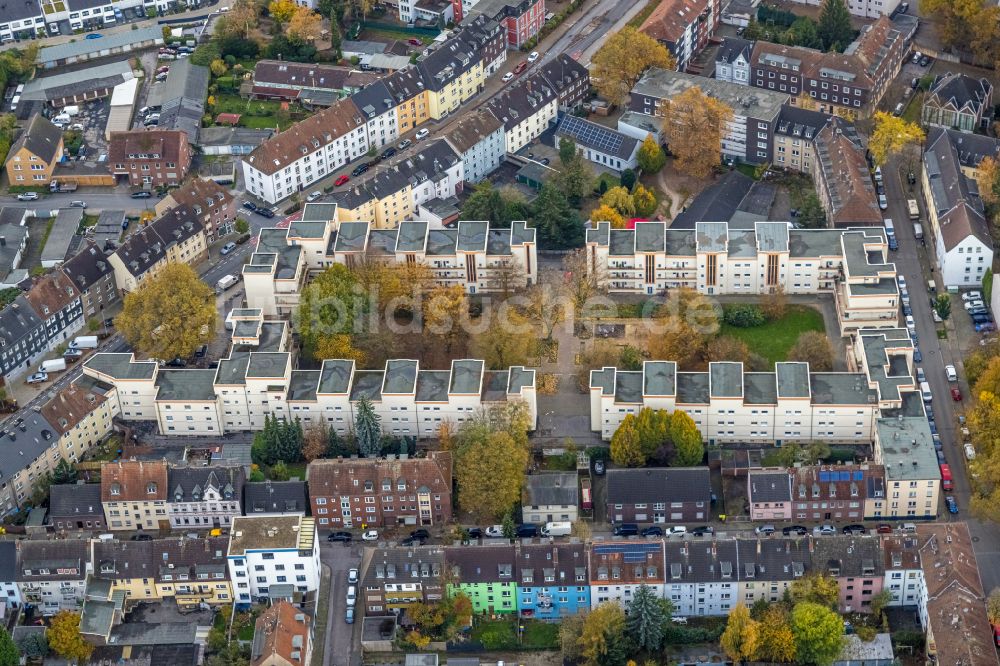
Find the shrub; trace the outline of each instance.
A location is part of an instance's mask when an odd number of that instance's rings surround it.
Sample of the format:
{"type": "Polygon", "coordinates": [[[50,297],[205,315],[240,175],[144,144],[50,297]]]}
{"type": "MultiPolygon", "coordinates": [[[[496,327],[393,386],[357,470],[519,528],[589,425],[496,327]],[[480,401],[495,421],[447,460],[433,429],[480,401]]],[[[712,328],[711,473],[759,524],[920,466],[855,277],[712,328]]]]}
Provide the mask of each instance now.
{"type": "Polygon", "coordinates": [[[761,326],[766,322],[766,318],[762,310],[758,305],[750,304],[735,304],[724,307],[723,321],[732,326],[740,328],[749,328],[761,326]]]}

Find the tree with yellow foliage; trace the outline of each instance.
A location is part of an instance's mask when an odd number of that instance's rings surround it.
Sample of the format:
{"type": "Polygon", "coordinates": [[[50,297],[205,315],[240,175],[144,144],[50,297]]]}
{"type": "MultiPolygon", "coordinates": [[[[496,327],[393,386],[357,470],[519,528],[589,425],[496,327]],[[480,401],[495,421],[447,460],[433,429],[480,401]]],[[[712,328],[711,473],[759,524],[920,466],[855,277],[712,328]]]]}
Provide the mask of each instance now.
{"type": "Polygon", "coordinates": [[[993,156],[986,156],[980,162],[975,171],[975,179],[977,183],[980,195],[984,203],[988,205],[995,205],[1000,203],[1000,164],[993,156]]]}
{"type": "Polygon", "coordinates": [[[612,437],[610,445],[610,455],[613,462],[617,465],[627,467],[641,467],[646,461],[646,457],[643,451],[636,425],[636,420],[634,414],[627,414],[616,430],[612,437]]]}
{"type": "Polygon", "coordinates": [[[311,43],[320,37],[323,31],[323,19],[319,14],[306,7],[299,6],[289,20],[286,27],[286,36],[290,39],[297,39],[302,41],[311,43]]]}
{"type": "Polygon", "coordinates": [[[758,625],[758,641],[756,653],[753,658],[758,661],[784,663],[794,662],[796,651],[795,639],[790,626],[790,618],[788,613],[782,605],[772,604],[765,612],[758,625]]]}
{"type": "Polygon", "coordinates": [[[624,647],[624,635],[626,619],[622,606],[618,603],[604,602],[586,615],[578,642],[581,656],[587,666],[597,666],[607,663],[621,663],[621,659],[613,658],[620,655],[624,647]]]}
{"type": "Polygon", "coordinates": [[[287,23],[297,11],[298,7],[294,0],[271,0],[268,5],[268,12],[273,19],[281,24],[287,23]]]}
{"type": "Polygon", "coordinates": [[[602,221],[606,221],[611,223],[611,227],[618,229],[625,228],[625,224],[626,220],[616,210],[605,204],[601,204],[590,213],[590,220],[595,223],[602,221]]]}
{"type": "Polygon", "coordinates": [[[221,58],[213,59],[210,65],[210,70],[214,76],[219,77],[225,75],[228,70],[226,63],[221,58]]]}
{"type": "Polygon", "coordinates": [[[64,610],[54,616],[45,632],[50,648],[57,654],[68,660],[83,662],[88,660],[93,650],[93,646],[84,639],[80,632],[80,614],[64,610]]]}
{"type": "Polygon", "coordinates": [[[616,211],[621,216],[626,218],[635,216],[636,210],[636,206],[631,194],[628,189],[622,186],[610,188],[601,198],[600,203],[616,211]]]}
{"type": "Polygon", "coordinates": [[[726,627],[720,639],[720,644],[727,655],[735,662],[743,662],[753,657],[758,648],[759,640],[759,624],[750,617],[749,611],[745,605],[740,603],[730,611],[726,627]]]}
{"type": "Polygon", "coordinates": [[[676,157],[676,167],[683,173],[698,178],[706,178],[715,166],[720,165],[721,141],[725,133],[727,123],[733,118],[733,110],[725,103],[704,93],[698,86],[694,86],[668,101],[663,110],[664,121],[663,128],[670,150],[676,157]]]}
{"type": "Polygon", "coordinates": [[[126,296],[123,310],[115,319],[115,326],[134,349],[155,358],[167,360],[190,357],[198,347],[211,341],[214,337],[218,322],[218,312],[212,288],[202,282],[193,269],[185,264],[169,263],[159,274],[144,281],[137,289],[126,296]]]}
{"type": "Polygon", "coordinates": [[[613,104],[620,105],[629,94],[635,84],[646,70],[651,67],[674,69],[677,63],[666,47],[636,28],[629,26],[609,37],[591,60],[591,81],[601,96],[613,104]]]}
{"type": "Polygon", "coordinates": [[[869,149],[876,165],[884,165],[891,156],[899,154],[909,147],[919,146],[925,138],[925,133],[916,123],[912,123],[891,114],[879,111],[875,113],[874,122],[874,130],[869,142],[869,149]]]}
{"type": "Polygon", "coordinates": [[[652,191],[646,188],[642,184],[637,184],[632,195],[633,204],[635,209],[635,214],[639,217],[646,218],[654,214],[658,206],[658,201],[652,191]]]}
{"type": "Polygon", "coordinates": [[[424,330],[444,345],[446,355],[450,356],[455,342],[460,339],[464,332],[462,325],[468,318],[469,303],[465,290],[461,285],[451,285],[449,286],[439,286],[433,289],[423,300],[423,318],[424,330]]]}

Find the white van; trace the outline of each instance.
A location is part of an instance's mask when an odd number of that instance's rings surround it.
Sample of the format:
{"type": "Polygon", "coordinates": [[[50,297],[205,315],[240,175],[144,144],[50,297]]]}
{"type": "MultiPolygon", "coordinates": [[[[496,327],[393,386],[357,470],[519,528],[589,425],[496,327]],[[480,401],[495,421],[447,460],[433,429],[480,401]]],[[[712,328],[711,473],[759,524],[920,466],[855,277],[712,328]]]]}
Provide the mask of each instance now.
{"type": "Polygon", "coordinates": [[[572,523],[568,521],[559,521],[555,522],[547,522],[541,529],[541,535],[546,537],[565,536],[569,536],[572,532],[572,523]]]}
{"type": "Polygon", "coordinates": [[[349,586],[346,597],[346,603],[348,607],[354,607],[356,603],[356,594],[357,590],[356,586],[351,585],[353,586],[349,586]]]}
{"type": "Polygon", "coordinates": [[[922,398],[925,402],[932,402],[932,395],[929,383],[925,381],[920,383],[920,390],[922,398]]]}

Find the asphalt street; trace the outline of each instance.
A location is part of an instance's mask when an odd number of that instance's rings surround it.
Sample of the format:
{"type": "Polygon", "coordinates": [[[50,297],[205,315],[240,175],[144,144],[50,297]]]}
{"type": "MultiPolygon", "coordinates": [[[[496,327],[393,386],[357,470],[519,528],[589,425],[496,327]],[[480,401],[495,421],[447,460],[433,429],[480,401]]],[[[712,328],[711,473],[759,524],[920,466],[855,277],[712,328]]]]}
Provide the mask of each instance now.
{"type": "Polygon", "coordinates": [[[355,624],[347,624],[345,619],[348,570],[352,568],[362,569],[362,545],[357,543],[347,546],[340,543],[329,543],[323,538],[320,553],[322,562],[331,568],[331,579],[330,608],[325,638],[326,648],[324,653],[323,666],[360,666],[361,660],[360,639],[362,619],[364,615],[364,604],[360,581],[357,585],[357,604],[355,608],[355,624]]]}

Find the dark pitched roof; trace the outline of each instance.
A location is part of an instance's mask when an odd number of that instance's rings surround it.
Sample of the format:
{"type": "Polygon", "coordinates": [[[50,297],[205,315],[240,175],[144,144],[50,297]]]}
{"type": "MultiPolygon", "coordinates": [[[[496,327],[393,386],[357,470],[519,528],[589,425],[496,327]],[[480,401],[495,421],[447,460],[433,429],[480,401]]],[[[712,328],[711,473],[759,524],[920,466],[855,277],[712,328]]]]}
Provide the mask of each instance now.
{"type": "Polygon", "coordinates": [[[731,171],[703,191],[691,202],[687,206],[686,210],[679,214],[670,225],[673,229],[681,228],[694,229],[696,222],[709,221],[728,221],[735,214],[744,198],[750,191],[754,183],[753,179],[737,171],[731,171]]]}
{"type": "Polygon", "coordinates": [[[418,580],[422,586],[441,586],[444,569],[445,555],[444,550],[437,546],[400,548],[377,548],[373,553],[363,579],[364,587],[411,582],[418,580]]]}
{"type": "Polygon", "coordinates": [[[536,68],[537,73],[541,74],[550,85],[560,94],[563,90],[579,80],[589,80],[589,70],[566,53],[560,53],[559,55],[536,68]]]}
{"type": "Polygon", "coordinates": [[[244,474],[241,466],[207,466],[171,467],[168,472],[169,502],[185,502],[205,500],[205,492],[211,489],[223,500],[240,502],[244,483],[244,474]]]}
{"type": "MultiPolygon", "coordinates": [[[[15,142],[10,151],[11,156],[23,147],[46,163],[50,164],[62,156],[59,152],[62,145],[62,131],[40,114],[33,116],[29,125],[15,142]]],[[[4,13],[4,21],[11,18],[4,13]]]]}
{"type": "Polygon", "coordinates": [[[830,115],[789,105],[782,108],[778,117],[775,129],[775,133],[781,134],[806,140],[813,140],[819,132],[830,121],[830,115]]]}
{"type": "Polygon", "coordinates": [[[588,585],[588,576],[586,551],[583,544],[563,543],[539,544],[523,545],[516,551],[517,581],[519,586],[552,586],[588,585]]]}
{"type": "Polygon", "coordinates": [[[957,142],[964,134],[953,133],[932,127],[929,132],[923,159],[931,196],[931,201],[937,212],[945,248],[951,250],[969,236],[974,236],[989,247],[993,244],[984,212],[984,205],[979,195],[977,183],[963,173],[957,142]]]}
{"type": "Polygon", "coordinates": [[[962,73],[949,73],[938,75],[932,85],[923,104],[935,103],[939,106],[950,106],[959,111],[966,106],[973,107],[974,111],[978,112],[989,97],[993,87],[986,78],[975,79],[962,73]]]}
{"type": "Polygon", "coordinates": [[[495,116],[504,123],[505,129],[509,131],[538,112],[557,97],[555,90],[551,87],[540,73],[532,73],[525,78],[521,79],[486,102],[495,116]]]}
{"type": "Polygon", "coordinates": [[[791,501],[790,478],[788,472],[782,471],[780,472],[750,472],[748,482],[750,499],[755,502],[791,501]]]}
{"type": "Polygon", "coordinates": [[[517,559],[513,545],[458,546],[444,549],[448,570],[456,575],[456,579],[465,584],[471,584],[497,582],[504,583],[515,583],[517,579],[514,570],[517,559]]]}
{"type": "Polygon", "coordinates": [[[244,506],[244,513],[249,516],[259,513],[305,513],[308,506],[306,488],[306,483],[302,481],[266,481],[246,483],[243,488],[244,506]]]}
{"type": "Polygon", "coordinates": [[[547,472],[527,476],[525,480],[524,500],[523,505],[534,506],[566,505],[575,507],[578,501],[578,480],[575,472],[547,472]]]}
{"type": "Polygon", "coordinates": [[[741,54],[748,63],[751,57],[753,46],[753,42],[739,37],[725,37],[716,54],[716,62],[722,62],[732,64],[741,54]]]}
{"type": "Polygon", "coordinates": [[[100,484],[93,484],[59,484],[51,486],[50,492],[49,515],[55,517],[67,517],[71,516],[104,518],[100,484]]]}
{"type": "Polygon", "coordinates": [[[18,552],[18,569],[15,577],[18,582],[72,580],[83,580],[86,575],[86,563],[88,559],[89,542],[83,540],[67,539],[63,540],[43,541],[23,540],[17,542],[18,552]],[[40,573],[45,569],[49,573],[40,573]]]}
{"type": "Polygon", "coordinates": [[[93,242],[88,240],[80,251],[61,265],[60,268],[81,292],[88,289],[109,274],[113,274],[113,269],[106,256],[93,242]]]}
{"type": "Polygon", "coordinates": [[[17,544],[13,541],[4,541],[0,543],[0,581],[8,582],[12,582],[16,580],[17,572],[17,544]]]}
{"type": "Polygon", "coordinates": [[[694,468],[665,468],[619,469],[609,470],[607,474],[607,502],[617,504],[647,503],[666,500],[684,502],[709,502],[711,490],[708,467],[694,468]]]}
{"type": "Polygon", "coordinates": [[[42,321],[35,312],[26,298],[22,294],[0,312],[0,337],[5,343],[20,340],[41,325],[42,321]]]}
{"type": "Polygon", "coordinates": [[[873,536],[862,536],[858,537],[836,536],[836,537],[814,539],[813,561],[814,567],[821,573],[842,577],[881,576],[884,572],[884,558],[882,554],[880,538],[873,536]]]}
{"type": "Polygon", "coordinates": [[[42,16],[42,11],[40,10],[39,3],[34,0],[0,0],[0,14],[5,22],[9,22],[42,16]]]}

